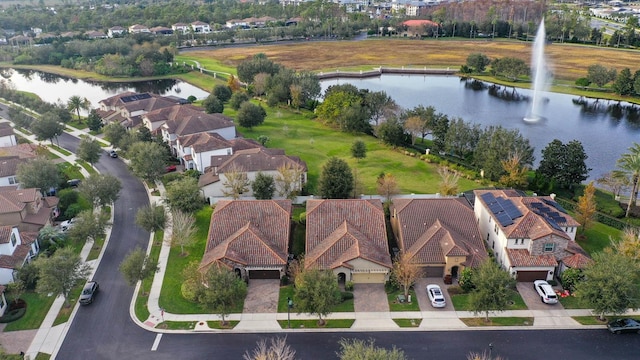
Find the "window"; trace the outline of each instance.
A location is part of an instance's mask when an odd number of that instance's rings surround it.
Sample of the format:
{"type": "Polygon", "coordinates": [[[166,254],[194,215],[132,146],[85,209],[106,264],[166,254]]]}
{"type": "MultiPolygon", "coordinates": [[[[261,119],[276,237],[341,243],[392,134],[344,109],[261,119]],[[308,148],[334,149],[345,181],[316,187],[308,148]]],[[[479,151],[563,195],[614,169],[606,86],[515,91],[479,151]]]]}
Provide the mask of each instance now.
{"type": "Polygon", "coordinates": [[[9,184],[14,185],[12,184],[16,184],[18,183],[16,177],[12,177],[14,176],[8,178],[9,184]]]}
{"type": "Polygon", "coordinates": [[[495,233],[498,234],[498,225],[496,224],[494,228],[495,233]]]}
{"type": "Polygon", "coordinates": [[[544,246],[544,252],[550,252],[554,251],[555,244],[553,243],[545,243],[544,246]]]}
{"type": "Polygon", "coordinates": [[[11,242],[12,246],[15,246],[17,241],[16,238],[15,233],[12,233],[11,236],[11,242]]]}

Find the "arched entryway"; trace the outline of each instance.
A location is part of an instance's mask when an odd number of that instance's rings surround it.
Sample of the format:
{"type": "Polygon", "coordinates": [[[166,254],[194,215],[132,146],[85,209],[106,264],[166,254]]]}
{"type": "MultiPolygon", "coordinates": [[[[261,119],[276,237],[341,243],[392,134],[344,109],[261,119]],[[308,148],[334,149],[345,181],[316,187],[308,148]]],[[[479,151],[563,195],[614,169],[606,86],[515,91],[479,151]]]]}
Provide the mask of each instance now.
{"type": "Polygon", "coordinates": [[[453,266],[451,270],[451,274],[452,278],[456,278],[458,277],[459,267],[457,266],[453,266]]]}
{"type": "Polygon", "coordinates": [[[346,282],[346,274],[342,272],[338,273],[338,283],[340,286],[344,286],[346,282]]]}

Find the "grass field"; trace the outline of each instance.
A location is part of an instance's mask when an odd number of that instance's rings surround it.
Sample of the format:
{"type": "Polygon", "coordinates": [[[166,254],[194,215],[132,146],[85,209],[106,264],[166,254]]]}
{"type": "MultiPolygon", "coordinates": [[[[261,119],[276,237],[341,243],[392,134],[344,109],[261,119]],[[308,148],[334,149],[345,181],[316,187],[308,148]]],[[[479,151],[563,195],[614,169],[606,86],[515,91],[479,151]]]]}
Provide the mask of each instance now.
{"type": "Polygon", "coordinates": [[[488,322],[486,322],[484,317],[477,317],[475,318],[461,318],[459,319],[468,326],[474,327],[479,326],[532,326],[534,321],[533,317],[490,317],[488,322]]]}

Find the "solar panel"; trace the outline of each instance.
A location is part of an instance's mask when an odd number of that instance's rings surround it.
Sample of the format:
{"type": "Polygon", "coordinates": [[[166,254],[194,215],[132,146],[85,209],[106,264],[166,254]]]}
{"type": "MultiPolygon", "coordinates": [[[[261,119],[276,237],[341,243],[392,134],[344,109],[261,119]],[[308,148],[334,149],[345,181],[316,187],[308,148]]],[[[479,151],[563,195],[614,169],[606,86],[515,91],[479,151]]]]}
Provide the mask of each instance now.
{"type": "Polygon", "coordinates": [[[501,213],[496,215],[498,222],[504,227],[508,226],[514,223],[510,216],[508,214],[504,213],[501,213]]]}
{"type": "Polygon", "coordinates": [[[567,213],[567,211],[560,205],[556,202],[548,199],[543,199],[545,198],[541,199],[548,205],[551,206],[564,213],[567,213]]]}
{"type": "Polygon", "coordinates": [[[560,231],[564,231],[563,230],[553,219],[547,217],[546,220],[549,224],[550,225],[555,229],[560,231]]]}
{"type": "Polygon", "coordinates": [[[504,211],[501,205],[497,203],[491,203],[493,204],[489,204],[489,209],[495,214],[497,214],[504,211]]]}
{"type": "Polygon", "coordinates": [[[484,193],[486,194],[482,194],[481,197],[485,202],[488,205],[496,202],[496,199],[492,193],[484,193]]]}
{"type": "Polygon", "coordinates": [[[530,203],[530,206],[536,209],[539,209],[544,206],[542,203],[536,202],[532,202],[534,203],[530,203]]]}

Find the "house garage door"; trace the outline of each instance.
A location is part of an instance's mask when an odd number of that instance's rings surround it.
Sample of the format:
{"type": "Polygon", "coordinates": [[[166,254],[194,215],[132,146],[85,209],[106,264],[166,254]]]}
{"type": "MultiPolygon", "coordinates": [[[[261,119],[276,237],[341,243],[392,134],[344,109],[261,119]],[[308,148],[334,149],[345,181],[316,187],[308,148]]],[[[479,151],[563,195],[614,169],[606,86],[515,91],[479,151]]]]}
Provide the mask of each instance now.
{"type": "Polygon", "coordinates": [[[519,271],[517,272],[517,276],[516,278],[518,282],[532,282],[536,280],[545,280],[547,277],[547,271],[519,271]]]}
{"type": "Polygon", "coordinates": [[[356,274],[352,274],[352,279],[353,283],[384,283],[385,281],[385,274],[383,273],[354,273],[356,274]]]}
{"type": "Polygon", "coordinates": [[[249,273],[249,278],[252,279],[280,279],[280,271],[278,270],[250,270],[249,273]]]}
{"type": "Polygon", "coordinates": [[[444,266],[440,266],[442,267],[423,267],[421,268],[423,277],[439,277],[439,278],[443,277],[444,271],[444,266]]]}

